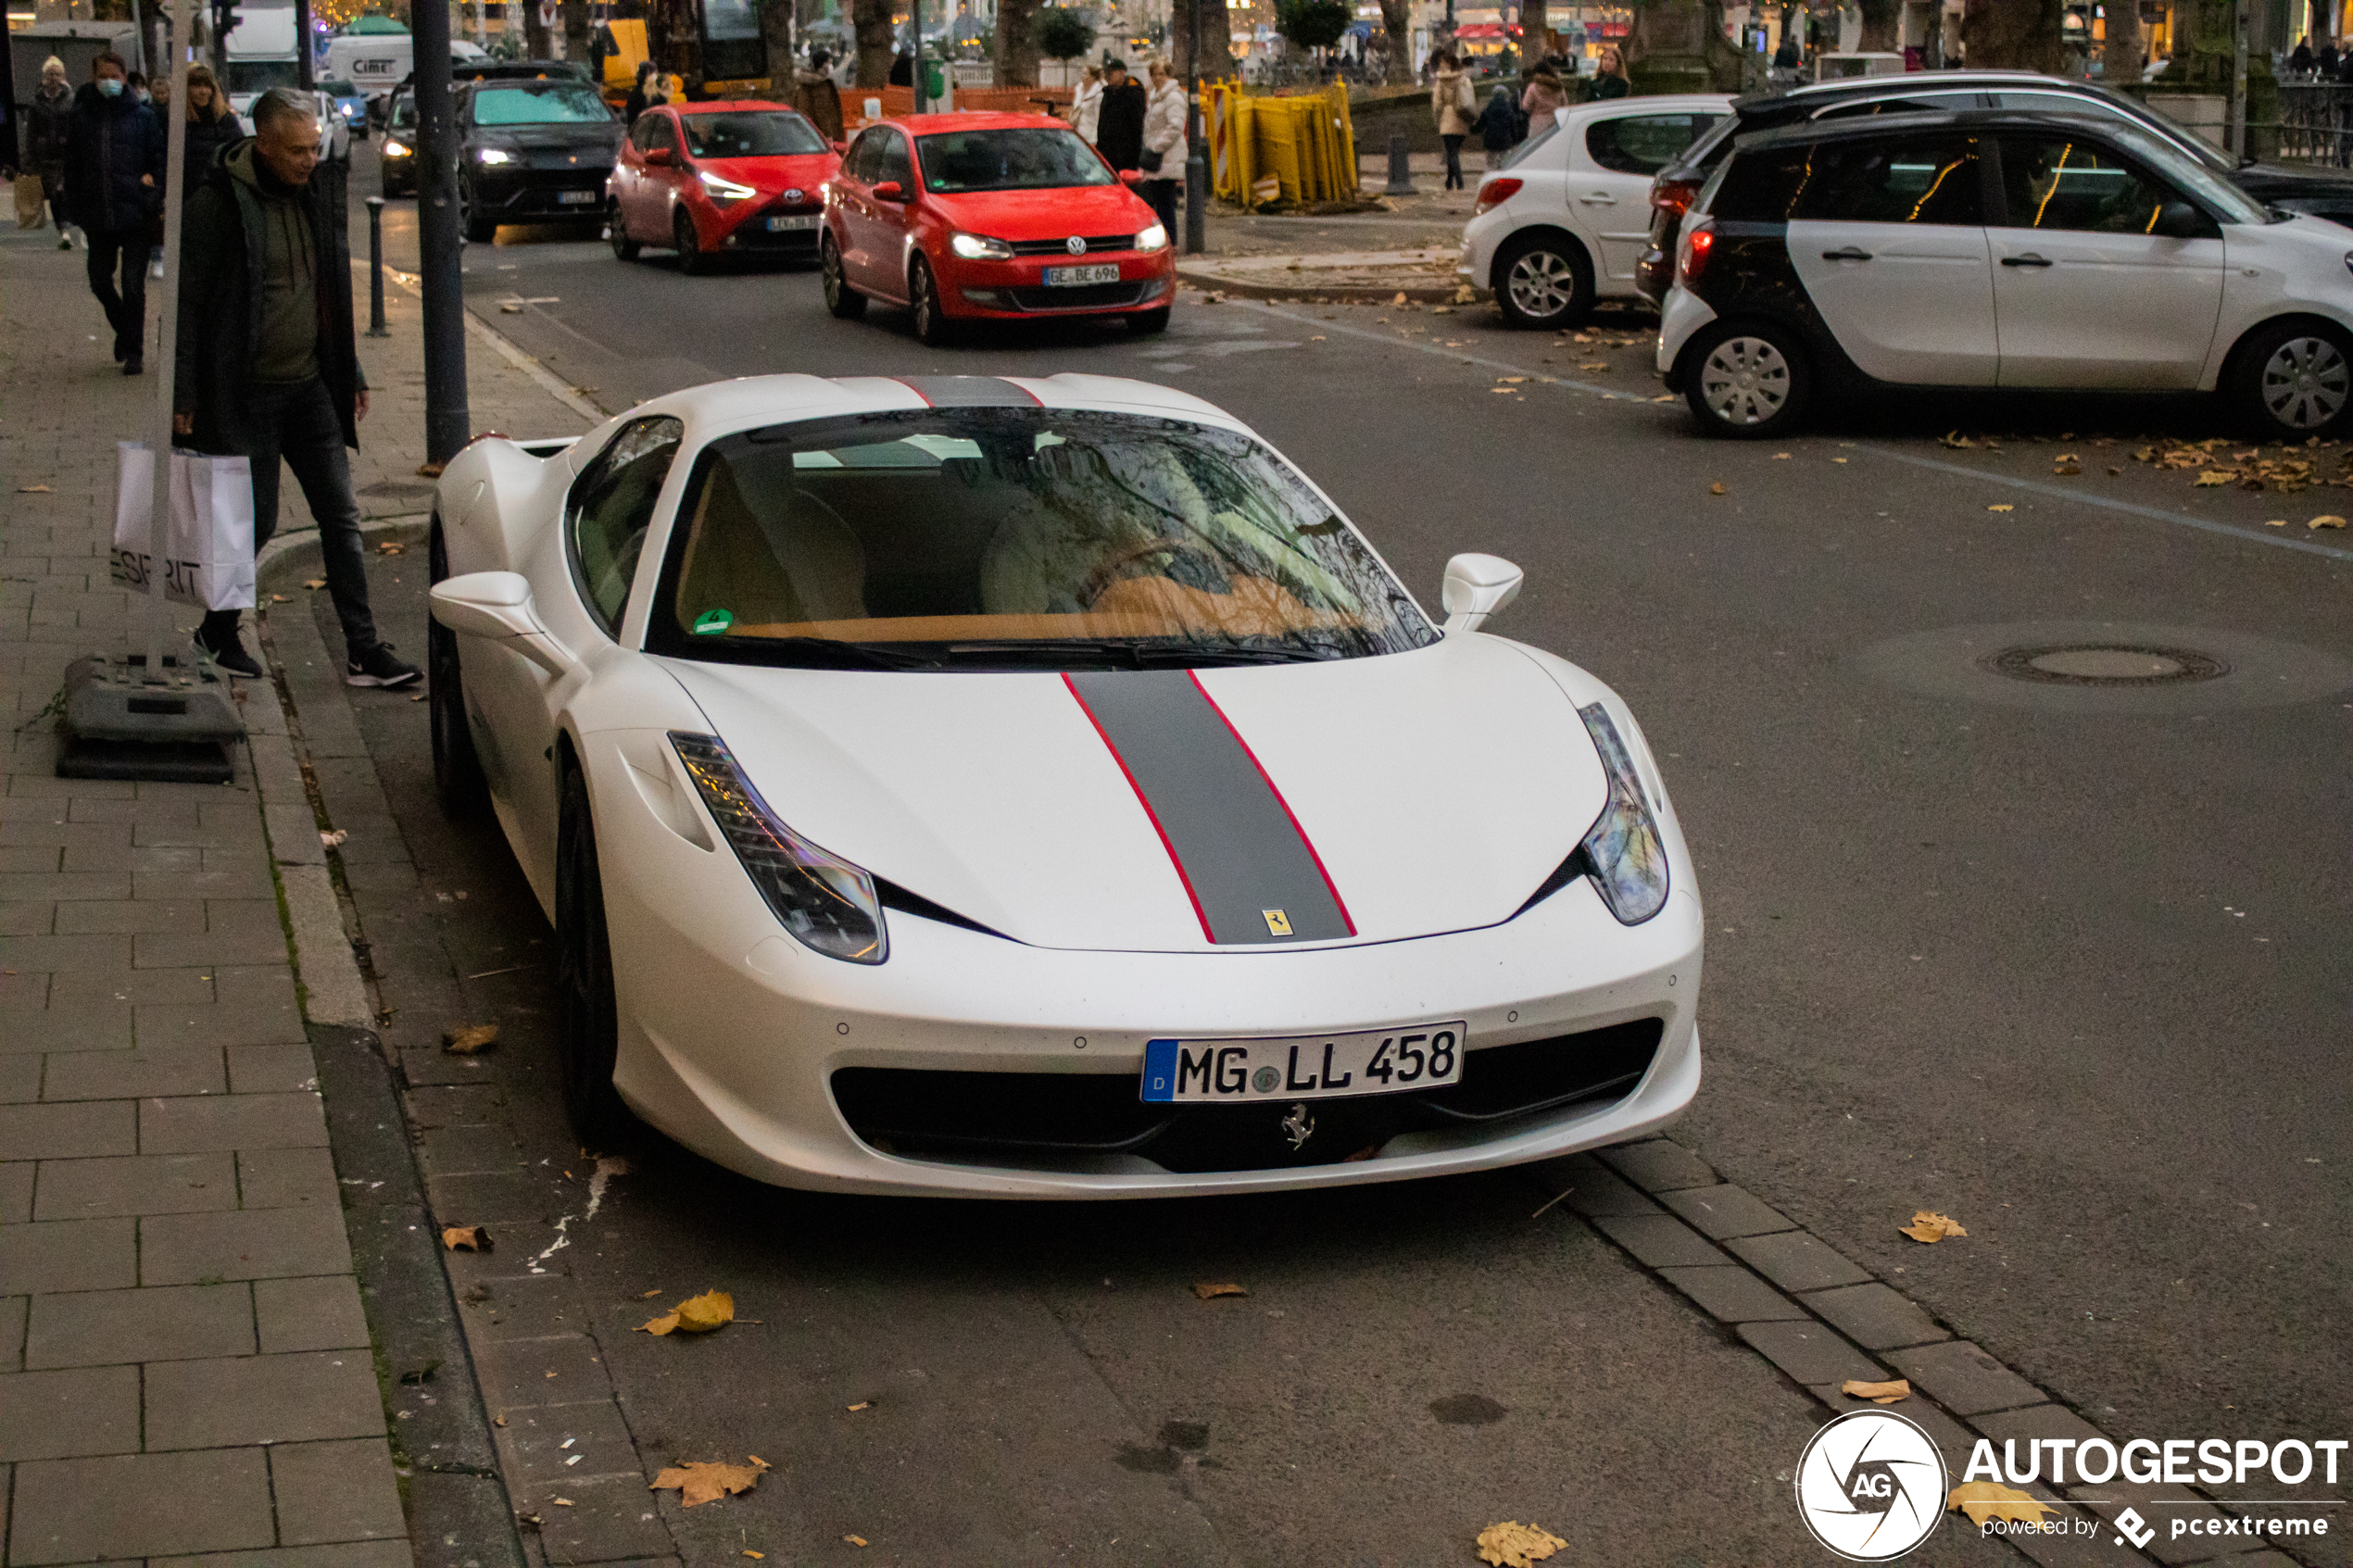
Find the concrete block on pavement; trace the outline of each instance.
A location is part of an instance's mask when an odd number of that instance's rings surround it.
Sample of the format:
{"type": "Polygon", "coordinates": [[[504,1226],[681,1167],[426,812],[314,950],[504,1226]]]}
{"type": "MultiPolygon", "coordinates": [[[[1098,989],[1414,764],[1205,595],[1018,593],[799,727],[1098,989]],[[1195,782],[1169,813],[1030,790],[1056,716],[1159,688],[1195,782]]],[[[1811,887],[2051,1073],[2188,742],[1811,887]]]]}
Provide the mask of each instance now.
{"type": "Polygon", "coordinates": [[[1659,1271],[1661,1276],[1718,1322],[1735,1324],[1745,1322],[1806,1320],[1806,1312],[1746,1269],[1728,1262],[1715,1266],[1666,1268],[1659,1271]]]}
{"type": "Polygon", "coordinates": [[[405,1539],[281,1549],[271,1550],[150,1558],[145,1568],[414,1568],[415,1561],[405,1539]]]}
{"type": "Polygon", "coordinates": [[[144,1100],[139,1103],[139,1137],[141,1152],[158,1153],[230,1149],[238,1150],[325,1146],[328,1141],[321,1102],[315,1094],[267,1094],[144,1100]]]}
{"type": "Polygon", "coordinates": [[[2046,1402],[2042,1391],[2001,1364],[1990,1354],[1968,1340],[1891,1351],[1888,1358],[1906,1377],[1957,1414],[1964,1417],[2046,1402]]]}
{"type": "Polygon", "coordinates": [[[120,1365],[0,1374],[0,1462],[137,1452],[139,1449],[139,1367],[120,1365]]]}
{"type": "Polygon", "coordinates": [[[1590,1155],[1581,1154],[1532,1166],[1528,1169],[1544,1191],[1560,1198],[1562,1207],[1585,1217],[1654,1215],[1661,1212],[1657,1205],[1590,1155]]]}
{"type": "Polygon", "coordinates": [[[1867,1282],[1869,1274],[1811,1235],[1803,1231],[1730,1239],[1726,1247],[1784,1290],[1798,1293],[1867,1282]]]}
{"type": "Polygon", "coordinates": [[[50,1102],[217,1095],[227,1093],[227,1081],[220,1048],[210,1046],[167,1046],[118,1052],[79,1052],[60,1054],[50,1060],[44,1086],[44,1100],[50,1102]]]}
{"type": "Polygon", "coordinates": [[[1680,1220],[1665,1214],[1647,1216],[1611,1216],[1595,1219],[1594,1225],[1647,1266],[1657,1268],[1675,1266],[1706,1266],[1723,1263],[1722,1254],[1680,1220]]]}
{"type": "Polygon", "coordinates": [[[231,1089],[241,1094],[314,1091],[318,1087],[315,1065],[307,1043],[230,1047],[227,1053],[231,1089]]]}
{"type": "Polygon", "coordinates": [[[258,1447],[185,1453],[158,1453],[27,1462],[17,1467],[10,1545],[10,1565],[40,1565],[205,1551],[244,1550],[272,1546],[275,1535],[265,1454],[258,1447]]]}
{"type": "Polygon", "coordinates": [[[1796,1223],[1735,1185],[1724,1184],[1712,1186],[1680,1189],[1662,1193],[1661,1201],[1707,1236],[1719,1239],[1796,1230],[1796,1223]]]}
{"type": "Polygon", "coordinates": [[[0,1104],[18,1104],[37,1102],[41,1098],[41,1085],[44,1057],[32,1054],[0,1055],[0,1104]]]}
{"type": "Polygon", "coordinates": [[[2096,1428],[2063,1405],[2043,1404],[1974,1416],[1969,1423],[1980,1434],[1998,1444],[2014,1440],[2023,1446],[2031,1440],[2064,1439],[2081,1443],[2106,1436],[2096,1428]]]}
{"type": "Polygon", "coordinates": [[[191,1283],[202,1279],[257,1279],[347,1273],[352,1266],[341,1212],[324,1205],[311,1207],[245,1210],[233,1212],[151,1216],[141,1221],[141,1278],[148,1286],[191,1283]]]}
{"type": "Polygon", "coordinates": [[[82,1160],[55,1160],[43,1162],[36,1217],[44,1221],[159,1214],[235,1209],[238,1201],[233,1157],[223,1151],[190,1155],[138,1156],[82,1160]]]}
{"type": "Polygon", "coordinates": [[[574,1404],[610,1399],[610,1384],[593,1340],[577,1334],[472,1346],[484,1404],[494,1418],[502,1414],[513,1421],[518,1411],[532,1407],[574,1404]]]}
{"type": "Polygon", "coordinates": [[[253,1285],[255,1316],[260,1351],[270,1353],[365,1348],[370,1342],[367,1323],[356,1279],[346,1273],[317,1277],[259,1280],[253,1285]]]}
{"type": "Polygon", "coordinates": [[[82,1102],[79,1103],[0,1106],[0,1148],[11,1160],[35,1160],[131,1155],[138,1153],[135,1113],[130,1103],[82,1102]]]}
{"type": "Polygon", "coordinates": [[[1740,1336],[1793,1379],[1803,1385],[1838,1384],[1850,1379],[1878,1380],[1886,1376],[1883,1371],[1839,1335],[1809,1320],[1802,1323],[1748,1323],[1737,1326],[1740,1336]]]}
{"type": "Polygon", "coordinates": [[[250,1287],[241,1283],[69,1293],[38,1297],[32,1300],[26,1346],[26,1364],[36,1369],[250,1355],[255,1348],[250,1287]]]}
{"type": "Polygon", "coordinates": [[[1598,1157],[1642,1190],[1655,1194],[1673,1189],[1716,1185],[1720,1179],[1710,1166],[1681,1146],[1665,1138],[1656,1138],[1597,1150],[1598,1157]]]}
{"type": "Polygon", "coordinates": [[[84,1002],[52,1011],[42,1006],[0,1008],[0,1054],[57,1053],[71,1051],[128,1049],[133,1045],[133,1010],[131,1004],[108,998],[94,1004],[84,1002]]]}
{"type": "Polygon", "coordinates": [[[0,1279],[10,1295],[124,1288],[137,1285],[135,1221],[128,1217],[94,1220],[44,1222],[0,1226],[0,1279]]]}
{"type": "Polygon", "coordinates": [[[243,1207],[248,1210],[319,1206],[339,1208],[339,1190],[330,1150],[321,1148],[240,1151],[237,1160],[243,1207]]]}
{"type": "Polygon", "coordinates": [[[1805,1305],[1865,1348],[1876,1351],[1949,1339],[1949,1332],[1937,1326],[1921,1309],[1881,1283],[1874,1282],[1815,1292],[1804,1298],[1805,1305]]]}
{"type": "Polygon", "coordinates": [[[359,1440],[277,1445],[269,1450],[282,1543],[288,1546],[403,1537],[406,1528],[386,1440],[381,1436],[359,1440]]]}
{"type": "Polygon", "coordinates": [[[358,1349],[161,1363],[145,1368],[145,1436],[150,1451],[380,1436],[384,1418],[369,1352],[358,1349]]]}
{"type": "Polygon", "coordinates": [[[34,1218],[33,1206],[36,1161],[0,1162],[0,1225],[24,1223],[34,1218]]]}

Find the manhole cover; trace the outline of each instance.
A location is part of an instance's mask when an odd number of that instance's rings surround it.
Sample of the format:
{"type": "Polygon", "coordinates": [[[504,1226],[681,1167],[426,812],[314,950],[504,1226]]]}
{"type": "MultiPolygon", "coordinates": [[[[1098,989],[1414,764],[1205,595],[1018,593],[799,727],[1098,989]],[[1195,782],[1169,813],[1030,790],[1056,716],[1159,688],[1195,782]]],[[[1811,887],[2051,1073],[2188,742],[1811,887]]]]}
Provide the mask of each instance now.
{"type": "Polygon", "coordinates": [[[1996,673],[2022,681],[2071,685],[2139,687],[2204,682],[2228,673],[2229,665],[2209,656],[2177,646],[2097,643],[2014,646],[1984,659],[1983,665],[1996,673]]]}

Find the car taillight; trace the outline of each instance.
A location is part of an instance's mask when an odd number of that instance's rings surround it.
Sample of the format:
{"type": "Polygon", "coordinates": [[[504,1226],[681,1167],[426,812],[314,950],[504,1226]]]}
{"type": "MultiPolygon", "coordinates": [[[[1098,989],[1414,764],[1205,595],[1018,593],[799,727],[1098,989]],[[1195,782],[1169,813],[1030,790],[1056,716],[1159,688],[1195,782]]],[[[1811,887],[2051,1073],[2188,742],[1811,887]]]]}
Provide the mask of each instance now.
{"type": "Polygon", "coordinates": [[[1486,181],[1478,190],[1473,212],[1474,217],[1483,214],[1507,201],[1522,188],[1524,182],[1518,178],[1499,178],[1486,181]]]}
{"type": "Polygon", "coordinates": [[[1682,235],[1678,271],[1680,282],[1688,288],[1698,280],[1704,270],[1717,239],[1711,221],[1704,220],[1682,235]]]}
{"type": "Polygon", "coordinates": [[[1700,188],[1700,181],[1672,181],[1661,179],[1655,182],[1651,196],[1651,204],[1654,207],[1669,211],[1679,216],[1688,211],[1700,188]]]}

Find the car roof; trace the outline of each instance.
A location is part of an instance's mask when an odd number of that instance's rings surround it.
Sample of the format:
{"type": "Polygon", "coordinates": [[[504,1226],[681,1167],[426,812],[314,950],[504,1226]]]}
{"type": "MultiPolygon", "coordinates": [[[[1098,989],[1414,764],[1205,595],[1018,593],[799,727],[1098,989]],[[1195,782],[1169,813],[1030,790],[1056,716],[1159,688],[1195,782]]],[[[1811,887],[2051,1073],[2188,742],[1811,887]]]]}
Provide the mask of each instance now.
{"type": "Polygon", "coordinates": [[[1693,111],[1723,111],[1733,106],[1733,96],[1726,94],[1686,94],[1625,97],[1568,106],[1555,113],[1561,124],[1592,119],[1665,112],[1693,111]]]}
{"type": "Polygon", "coordinates": [[[904,126],[912,134],[929,134],[963,130],[1023,128],[1069,129],[1067,122],[1051,116],[1006,111],[965,111],[890,117],[890,122],[904,126]]]}
{"type": "Polygon", "coordinates": [[[1923,109],[1862,118],[1804,121],[1744,133],[1734,140],[1735,152],[1751,152],[1788,145],[1908,131],[1947,128],[1983,131],[2050,129],[2055,126],[2097,132],[2116,130],[2120,122],[2114,116],[2087,113],[2082,115],[2044,110],[1971,108],[1961,110],[1923,109]]]}
{"type": "Polygon", "coordinates": [[[757,98],[746,98],[665,105],[679,115],[686,115],[740,110],[779,110],[797,113],[790,105],[757,98]]]}
{"type": "Polygon", "coordinates": [[[1793,88],[1747,95],[1736,102],[1735,108],[1788,101],[1815,102],[1852,96],[1867,97],[1879,93],[1906,94],[1924,91],[2025,86],[2075,91],[2088,95],[2098,95],[2099,90],[2088,82],[2025,70],[1958,70],[1917,71],[1802,84],[1793,88]]]}

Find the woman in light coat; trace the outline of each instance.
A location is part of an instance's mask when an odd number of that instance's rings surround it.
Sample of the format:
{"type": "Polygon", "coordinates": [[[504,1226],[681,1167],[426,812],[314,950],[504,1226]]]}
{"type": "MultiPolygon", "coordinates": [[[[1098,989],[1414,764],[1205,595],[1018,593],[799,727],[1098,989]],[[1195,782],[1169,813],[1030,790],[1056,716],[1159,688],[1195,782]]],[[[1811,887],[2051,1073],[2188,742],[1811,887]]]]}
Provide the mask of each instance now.
{"type": "Polygon", "coordinates": [[[1152,207],[1165,231],[1173,237],[1176,230],[1176,190],[1183,175],[1189,149],[1186,136],[1187,94],[1165,60],[1155,60],[1150,68],[1151,86],[1144,125],[1144,179],[1141,192],[1152,207]]]}
{"type": "Polygon", "coordinates": [[[1466,188],[1460,161],[1462,145],[1470,130],[1476,111],[1475,94],[1468,78],[1452,54],[1441,56],[1432,87],[1431,105],[1445,154],[1445,191],[1466,188]]]}
{"type": "Polygon", "coordinates": [[[1091,145],[1096,140],[1103,93],[1101,68],[1090,64],[1085,69],[1081,83],[1076,92],[1070,112],[1070,122],[1078,134],[1091,145]]]}

